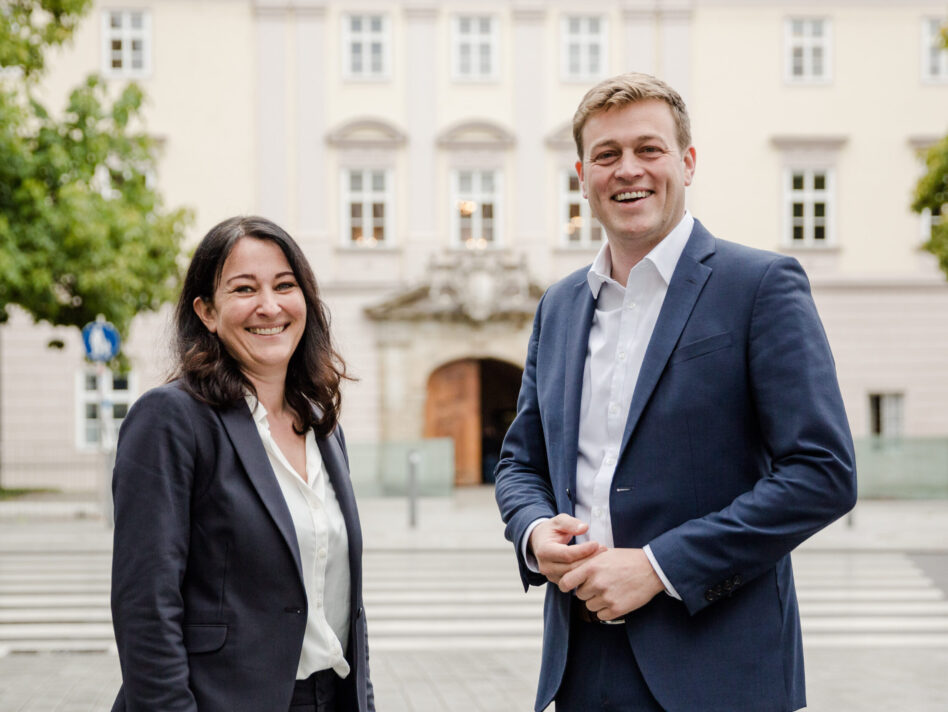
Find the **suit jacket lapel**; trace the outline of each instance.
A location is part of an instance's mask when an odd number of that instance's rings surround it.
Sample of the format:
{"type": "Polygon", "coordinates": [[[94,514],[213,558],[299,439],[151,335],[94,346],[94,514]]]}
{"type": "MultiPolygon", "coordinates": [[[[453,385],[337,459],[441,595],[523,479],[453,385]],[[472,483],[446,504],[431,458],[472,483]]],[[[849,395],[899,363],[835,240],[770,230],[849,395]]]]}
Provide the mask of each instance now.
{"type": "Polygon", "coordinates": [[[300,581],[302,581],[301,559],[295,530],[289,510],[250,412],[243,400],[234,407],[220,412],[220,416],[236,452],[250,480],[293,555],[300,581]]]}
{"type": "Polygon", "coordinates": [[[345,522],[348,540],[349,562],[354,592],[361,574],[362,537],[358,519],[357,508],[349,474],[349,471],[337,433],[333,433],[325,438],[316,438],[327,474],[338,502],[345,522]]]}
{"type": "Polygon", "coordinates": [[[698,298],[700,293],[712,270],[701,262],[714,252],[714,237],[696,220],[693,230],[679,260],[668,287],[662,307],[646,352],[634,391],[623,436],[620,454],[625,450],[642,413],[652,394],[698,298]]]}
{"type": "Polygon", "coordinates": [[[582,280],[576,285],[570,308],[565,310],[569,317],[564,326],[566,333],[566,349],[564,363],[564,397],[562,451],[562,457],[560,461],[564,463],[566,477],[571,494],[571,515],[575,495],[578,448],[578,435],[584,370],[588,346],[588,341],[595,304],[592,293],[584,276],[582,280]]]}

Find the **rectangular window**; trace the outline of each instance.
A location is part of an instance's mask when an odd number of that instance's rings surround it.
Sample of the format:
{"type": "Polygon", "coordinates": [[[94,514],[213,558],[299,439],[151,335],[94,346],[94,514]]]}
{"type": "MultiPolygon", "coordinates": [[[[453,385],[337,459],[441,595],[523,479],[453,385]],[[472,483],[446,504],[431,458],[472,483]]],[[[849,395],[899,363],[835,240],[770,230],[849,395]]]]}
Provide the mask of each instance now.
{"type": "Polygon", "coordinates": [[[459,170],[454,172],[452,182],[453,193],[452,212],[452,232],[455,244],[465,246],[471,249],[481,249],[501,244],[501,222],[502,214],[500,206],[501,178],[499,171],[483,170],[459,170]]]}
{"type": "Polygon", "coordinates": [[[151,73],[151,32],[150,13],[146,10],[106,10],[102,17],[103,37],[102,60],[102,70],[104,75],[114,78],[143,78],[151,73]]]}
{"type": "Polygon", "coordinates": [[[830,20],[822,18],[789,18],[785,24],[785,76],[788,82],[805,84],[826,83],[831,80],[832,41],[830,20]]]}
{"type": "Polygon", "coordinates": [[[832,172],[828,169],[795,169],[788,169],[786,176],[785,197],[788,230],[787,241],[788,245],[809,247],[826,245],[832,242],[831,228],[832,206],[832,172]]]}
{"type": "Polygon", "coordinates": [[[376,14],[342,14],[342,43],[344,75],[346,79],[387,79],[390,72],[390,40],[389,21],[387,16],[376,14]]]}
{"type": "Polygon", "coordinates": [[[921,43],[922,53],[921,61],[922,79],[929,82],[948,82],[948,50],[944,47],[941,30],[948,20],[943,18],[924,18],[922,22],[922,39],[921,43]]]}
{"type": "MultiPolygon", "coordinates": [[[[76,433],[78,448],[82,450],[94,449],[100,442],[102,425],[101,418],[103,394],[99,387],[96,367],[88,367],[77,375],[77,409],[78,419],[76,433]]],[[[106,384],[104,396],[107,403],[111,404],[113,429],[113,438],[117,436],[118,430],[134,399],[134,375],[114,373],[106,369],[105,374],[106,384]]]]}
{"type": "Polygon", "coordinates": [[[591,81],[604,77],[607,72],[607,30],[606,19],[598,16],[563,16],[561,23],[561,76],[566,81],[591,81]]]}
{"type": "Polygon", "coordinates": [[[904,400],[903,395],[899,393],[878,393],[869,395],[869,430],[871,435],[882,437],[902,437],[904,430],[903,404],[904,400]]]}
{"type": "Polygon", "coordinates": [[[593,247],[597,248],[602,244],[603,234],[602,227],[597,219],[592,217],[588,202],[582,195],[579,179],[574,169],[569,169],[561,171],[560,182],[560,210],[562,229],[563,246],[570,247],[584,248],[593,247]]]}
{"type": "Polygon", "coordinates": [[[380,246],[387,246],[392,242],[393,216],[393,197],[391,189],[392,182],[390,172],[384,169],[347,169],[342,172],[341,196],[343,196],[342,213],[342,231],[344,244],[348,246],[369,248],[380,246]]]}
{"type": "Polygon", "coordinates": [[[498,24],[493,16],[461,15],[455,17],[453,23],[453,73],[455,80],[490,81],[498,79],[498,24]]]}

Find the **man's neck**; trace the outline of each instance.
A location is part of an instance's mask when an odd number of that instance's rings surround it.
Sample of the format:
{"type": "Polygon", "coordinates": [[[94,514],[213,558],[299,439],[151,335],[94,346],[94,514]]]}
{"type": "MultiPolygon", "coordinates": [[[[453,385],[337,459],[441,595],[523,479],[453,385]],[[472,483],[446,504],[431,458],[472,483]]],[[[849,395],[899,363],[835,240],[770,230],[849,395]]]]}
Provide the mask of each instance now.
{"type": "Polygon", "coordinates": [[[650,243],[630,245],[621,243],[617,240],[609,240],[609,246],[611,262],[611,277],[625,288],[631,270],[664,239],[667,235],[650,243]]]}

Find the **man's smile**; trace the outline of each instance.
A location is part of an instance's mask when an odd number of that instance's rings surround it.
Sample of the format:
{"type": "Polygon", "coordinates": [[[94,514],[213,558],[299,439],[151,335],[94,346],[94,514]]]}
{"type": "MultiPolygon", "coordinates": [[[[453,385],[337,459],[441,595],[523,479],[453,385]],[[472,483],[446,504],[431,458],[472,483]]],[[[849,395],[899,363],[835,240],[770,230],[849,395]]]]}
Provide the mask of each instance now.
{"type": "Polygon", "coordinates": [[[638,190],[634,191],[621,192],[611,197],[613,201],[623,203],[636,202],[653,194],[654,191],[646,190],[638,190]]]}

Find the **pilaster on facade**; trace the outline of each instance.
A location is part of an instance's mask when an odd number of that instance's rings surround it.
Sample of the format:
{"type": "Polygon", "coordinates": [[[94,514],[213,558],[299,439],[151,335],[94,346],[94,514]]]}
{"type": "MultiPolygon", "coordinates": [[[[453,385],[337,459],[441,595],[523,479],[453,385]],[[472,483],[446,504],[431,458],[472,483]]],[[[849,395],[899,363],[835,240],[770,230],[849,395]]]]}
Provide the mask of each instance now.
{"type": "Polygon", "coordinates": [[[287,198],[289,187],[288,179],[287,86],[287,62],[285,42],[287,30],[287,16],[284,8],[269,3],[258,7],[260,11],[255,19],[256,69],[254,80],[257,89],[256,122],[256,155],[257,211],[280,224],[287,227],[288,213],[287,198]]]}
{"type": "Polygon", "coordinates": [[[622,4],[623,36],[626,53],[623,59],[625,66],[620,69],[623,71],[634,71],[655,74],[657,70],[657,50],[658,0],[627,0],[622,4]]]}
{"type": "Polygon", "coordinates": [[[404,244],[405,264],[417,268],[424,264],[424,257],[437,245],[437,217],[439,212],[432,204],[439,196],[436,184],[437,169],[435,139],[437,128],[437,100],[438,72],[437,63],[431,60],[431,51],[437,44],[437,21],[440,8],[437,3],[416,1],[407,3],[404,9],[406,41],[405,46],[406,75],[411,78],[406,84],[406,123],[411,133],[408,139],[408,177],[401,203],[408,207],[404,223],[406,232],[404,244]]]}
{"type": "Polygon", "coordinates": [[[546,224],[542,217],[545,212],[544,182],[538,178],[538,167],[544,165],[545,154],[542,131],[536,130],[545,126],[544,105],[546,107],[545,82],[537,80],[535,68],[536,58],[546,56],[545,36],[543,24],[547,11],[537,2],[518,2],[513,7],[514,26],[513,31],[514,71],[513,84],[515,132],[517,137],[513,185],[517,208],[513,216],[513,245],[528,252],[534,261],[541,259],[545,241],[546,224]]]}
{"type": "Polygon", "coordinates": [[[322,52],[326,42],[325,7],[320,3],[310,3],[301,14],[297,10],[296,33],[296,119],[295,154],[297,158],[297,222],[298,237],[313,258],[322,257],[317,251],[328,243],[328,215],[326,175],[327,153],[323,137],[326,131],[325,100],[328,91],[325,73],[320,69],[323,63],[322,52]]]}

